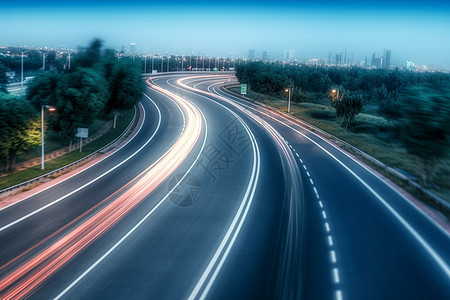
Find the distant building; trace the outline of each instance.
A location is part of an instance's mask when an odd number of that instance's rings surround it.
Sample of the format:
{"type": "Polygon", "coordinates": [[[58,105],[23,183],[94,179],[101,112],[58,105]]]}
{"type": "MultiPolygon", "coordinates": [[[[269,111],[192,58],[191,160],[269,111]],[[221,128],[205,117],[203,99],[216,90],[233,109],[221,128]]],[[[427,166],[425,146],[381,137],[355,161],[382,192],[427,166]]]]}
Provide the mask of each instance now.
{"type": "Polygon", "coordinates": [[[284,61],[288,60],[288,53],[287,49],[284,49],[283,55],[283,59],[284,61]]]}
{"type": "Polygon", "coordinates": [[[338,52],[340,53],[336,53],[336,65],[341,65],[342,61],[342,52],[338,52]]]}
{"type": "Polygon", "coordinates": [[[253,49],[249,49],[248,54],[248,59],[255,59],[255,50],[253,49]]]}
{"type": "Polygon", "coordinates": [[[294,61],[295,57],[295,50],[291,49],[290,51],[289,49],[288,56],[288,60],[290,61],[294,61]]]}
{"type": "Polygon", "coordinates": [[[136,43],[130,43],[130,52],[131,54],[135,54],[136,52],[136,43]]]}
{"type": "Polygon", "coordinates": [[[270,56],[270,52],[268,51],[264,51],[262,57],[263,61],[265,61],[269,60],[270,56]]]}
{"type": "Polygon", "coordinates": [[[381,61],[382,61],[381,57],[378,57],[378,52],[374,52],[372,55],[372,62],[371,64],[372,68],[380,68],[381,66],[381,61]]]}
{"type": "Polygon", "coordinates": [[[385,69],[390,69],[391,61],[391,50],[387,49],[385,49],[384,52],[383,61],[383,65],[381,66],[385,69]]]}

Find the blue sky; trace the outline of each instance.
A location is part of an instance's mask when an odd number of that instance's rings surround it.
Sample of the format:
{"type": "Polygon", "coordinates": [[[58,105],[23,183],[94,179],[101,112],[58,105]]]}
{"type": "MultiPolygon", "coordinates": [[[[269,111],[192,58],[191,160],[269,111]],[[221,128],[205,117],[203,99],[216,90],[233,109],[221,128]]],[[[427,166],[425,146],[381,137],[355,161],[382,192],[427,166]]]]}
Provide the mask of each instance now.
{"type": "Polygon", "coordinates": [[[234,51],[239,56],[246,55],[250,48],[255,49],[258,56],[265,50],[269,50],[272,58],[281,56],[284,49],[294,49],[297,56],[301,59],[328,57],[329,52],[333,53],[347,49],[349,56],[354,54],[356,59],[363,59],[376,51],[382,53],[384,48],[392,49],[392,62],[400,66],[407,60],[412,60],[419,64],[424,64],[450,67],[450,2],[436,1],[313,1],[239,1],[231,0],[222,2],[204,1],[139,1],[135,0],[121,1],[84,0],[72,1],[0,1],[0,45],[11,45],[22,44],[55,47],[60,46],[74,48],[85,45],[94,37],[101,37],[109,47],[120,49],[123,45],[128,50],[130,42],[136,42],[138,51],[183,54],[196,54],[216,56],[225,56],[234,51]]]}

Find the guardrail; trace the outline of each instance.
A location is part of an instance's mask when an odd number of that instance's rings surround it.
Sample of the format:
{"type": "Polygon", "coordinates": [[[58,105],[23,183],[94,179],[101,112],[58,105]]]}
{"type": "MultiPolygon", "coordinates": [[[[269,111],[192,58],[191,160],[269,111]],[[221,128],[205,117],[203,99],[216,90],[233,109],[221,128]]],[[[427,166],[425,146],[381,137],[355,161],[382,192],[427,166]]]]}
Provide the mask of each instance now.
{"type": "Polygon", "coordinates": [[[134,114],[133,118],[130,122],[126,129],[115,139],[106,145],[101,148],[82,158],[74,162],[60,168],[47,173],[29,180],[15,185],[4,189],[0,190],[0,197],[5,196],[4,193],[11,194],[13,190],[18,190],[24,188],[29,185],[36,183],[40,180],[44,178],[49,177],[60,172],[72,167],[80,163],[109,147],[125,136],[129,131],[133,125],[136,121],[137,113],[138,110],[136,106],[134,108],[134,114]]]}
{"type": "MultiPolygon", "coordinates": [[[[437,206],[444,213],[450,218],[450,203],[449,203],[432,192],[426,189],[406,176],[389,166],[352,145],[337,137],[329,133],[324,131],[317,127],[307,122],[294,117],[282,111],[276,110],[276,112],[296,122],[299,122],[309,127],[318,132],[322,135],[335,140],[343,144],[359,154],[374,164],[383,169],[387,172],[401,180],[425,194],[433,200],[433,204],[437,206]]],[[[224,87],[236,86],[236,84],[228,84],[222,86],[221,90],[226,93],[231,95],[248,101],[253,99],[239,95],[235,93],[229,91],[224,87]]],[[[273,107],[254,101],[252,102],[275,111],[273,107]]]]}

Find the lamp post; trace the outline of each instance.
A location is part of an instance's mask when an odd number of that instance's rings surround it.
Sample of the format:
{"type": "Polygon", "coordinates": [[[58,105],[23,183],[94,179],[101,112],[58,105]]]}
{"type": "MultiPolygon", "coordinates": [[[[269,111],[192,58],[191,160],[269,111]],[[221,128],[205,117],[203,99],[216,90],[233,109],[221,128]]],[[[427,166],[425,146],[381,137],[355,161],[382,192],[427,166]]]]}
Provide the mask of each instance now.
{"type": "Polygon", "coordinates": [[[21,53],[21,89],[23,89],[23,67],[24,53],[25,53],[29,51],[25,51],[25,52],[18,49],[15,49],[21,53]]]}
{"type": "Polygon", "coordinates": [[[333,101],[337,99],[338,99],[339,95],[339,89],[334,89],[332,90],[333,96],[333,101]]]}
{"type": "Polygon", "coordinates": [[[290,106],[291,92],[291,88],[287,88],[289,89],[285,89],[285,92],[289,93],[288,94],[288,114],[290,114],[290,106]]]}
{"type": "Polygon", "coordinates": [[[43,71],[45,71],[45,58],[46,54],[44,52],[43,54],[43,71]]]}
{"type": "Polygon", "coordinates": [[[183,72],[183,65],[184,57],[182,54],[181,63],[181,72],[183,72]]]}
{"type": "Polygon", "coordinates": [[[41,146],[42,144],[41,157],[42,157],[41,162],[41,169],[43,170],[45,169],[44,164],[44,115],[45,109],[48,109],[50,111],[54,111],[57,109],[53,107],[48,105],[42,105],[41,110],[41,135],[42,141],[41,146]]]}
{"type": "Polygon", "coordinates": [[[153,74],[154,64],[154,55],[152,55],[152,65],[151,70],[153,74]]]}
{"type": "Polygon", "coordinates": [[[144,74],[147,74],[147,70],[146,63],[147,55],[144,55],[144,74]]]}

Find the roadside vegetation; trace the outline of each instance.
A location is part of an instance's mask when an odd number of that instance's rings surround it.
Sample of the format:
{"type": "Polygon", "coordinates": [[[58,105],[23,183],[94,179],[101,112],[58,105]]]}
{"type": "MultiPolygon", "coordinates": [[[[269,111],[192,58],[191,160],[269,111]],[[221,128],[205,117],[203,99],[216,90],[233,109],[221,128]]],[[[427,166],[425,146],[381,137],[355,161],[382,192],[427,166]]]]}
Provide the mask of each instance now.
{"type": "MultiPolygon", "coordinates": [[[[44,106],[45,115],[46,147],[46,153],[68,145],[70,151],[76,138],[77,128],[89,128],[91,134],[109,120],[113,121],[115,129],[119,117],[130,111],[139,100],[144,87],[140,74],[140,66],[127,57],[118,60],[114,50],[103,49],[103,44],[101,40],[96,39],[86,48],[81,48],[73,58],[72,66],[70,70],[61,71],[57,69],[41,73],[32,80],[28,86],[27,93],[25,98],[14,96],[6,93],[4,89],[0,93],[0,125],[2,129],[0,133],[0,172],[8,173],[13,172],[18,158],[24,160],[40,155],[39,148],[41,144],[41,110],[44,106]],[[49,107],[53,107],[56,111],[48,111],[49,107]]],[[[100,138],[83,148],[85,154],[90,152],[89,147],[96,145],[100,147],[107,143],[100,138]]],[[[71,154],[76,161],[78,155],[71,154]]],[[[117,135],[116,131],[112,129],[113,136],[117,135]]],[[[60,160],[72,160],[67,157],[60,160]]],[[[3,81],[0,77],[0,86],[3,81]]]]}
{"type": "MultiPolygon", "coordinates": [[[[291,88],[291,114],[349,143],[397,170],[447,201],[450,202],[450,126],[450,75],[439,73],[420,73],[396,70],[369,70],[355,67],[349,68],[333,68],[302,66],[288,66],[265,64],[260,61],[237,67],[236,76],[240,82],[248,84],[250,90],[247,96],[287,112],[287,88],[291,88]]],[[[232,87],[231,90],[239,94],[239,87],[232,87]]]]}

